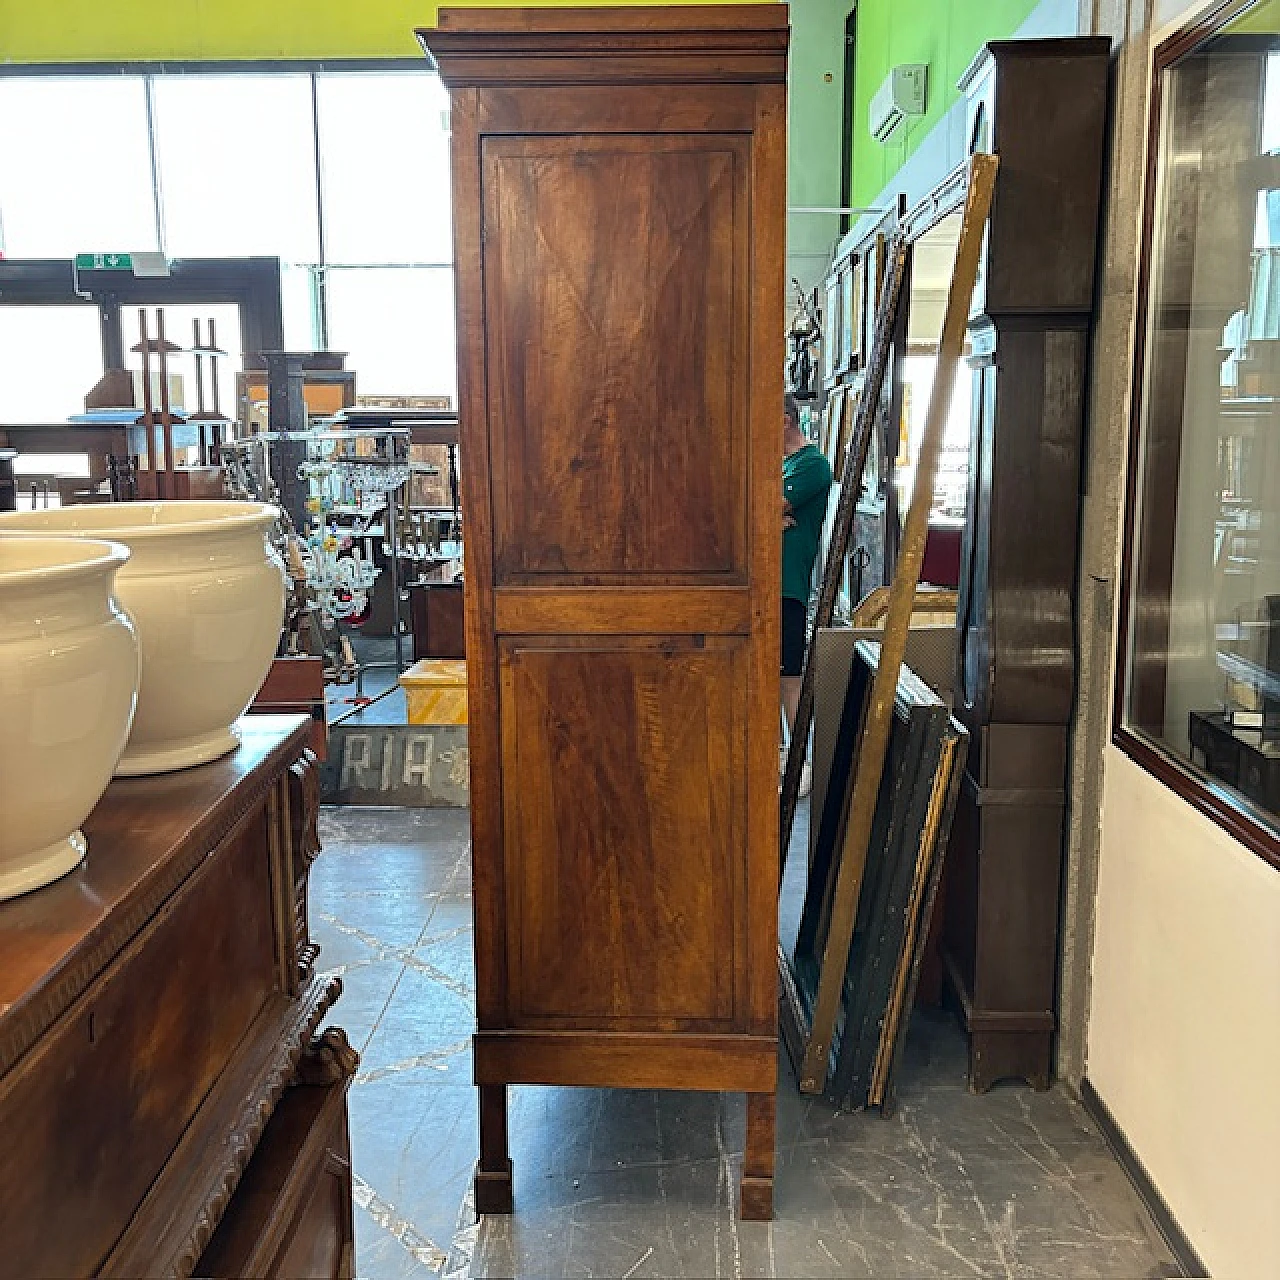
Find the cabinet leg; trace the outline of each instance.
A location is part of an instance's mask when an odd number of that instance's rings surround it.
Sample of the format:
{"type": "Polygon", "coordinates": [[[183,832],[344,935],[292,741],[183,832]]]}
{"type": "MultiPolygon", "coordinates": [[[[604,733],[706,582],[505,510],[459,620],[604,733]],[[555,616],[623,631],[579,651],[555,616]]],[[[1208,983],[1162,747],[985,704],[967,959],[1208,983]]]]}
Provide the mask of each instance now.
{"type": "Polygon", "coordinates": [[[754,1093],[747,1095],[746,1145],[740,1191],[740,1205],[739,1216],[744,1220],[771,1220],[773,1216],[773,1180],[775,1157],[775,1133],[776,1095],[772,1093],[754,1093]]]}
{"type": "Polygon", "coordinates": [[[477,1214],[508,1214],[512,1212],[512,1166],[508,1151],[506,1088],[501,1085],[481,1085],[479,1089],[480,1156],[475,1177],[475,1205],[477,1214]]]}

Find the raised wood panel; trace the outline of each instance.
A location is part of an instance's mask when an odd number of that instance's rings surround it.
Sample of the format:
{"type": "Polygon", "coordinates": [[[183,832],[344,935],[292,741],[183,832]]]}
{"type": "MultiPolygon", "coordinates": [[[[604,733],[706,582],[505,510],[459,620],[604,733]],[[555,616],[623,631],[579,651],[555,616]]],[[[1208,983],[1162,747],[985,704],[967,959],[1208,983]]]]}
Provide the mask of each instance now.
{"type": "Polygon", "coordinates": [[[155,1180],[187,1125],[278,982],[269,869],[259,811],[218,859],[210,861],[39,1043],[29,1068],[11,1073],[0,1087],[0,1126],[7,1138],[5,1193],[0,1199],[0,1228],[6,1275],[75,1275],[93,1274],[155,1180]],[[107,1158],[126,1150],[128,1159],[107,1158]]]}
{"type": "Polygon", "coordinates": [[[705,1029],[731,1025],[735,1010],[735,953],[743,946],[744,716],[743,642],[617,639],[590,643],[504,642],[501,683],[509,943],[512,1024],[523,1026],[611,1026],[618,1030],[705,1029]]]}
{"type": "Polygon", "coordinates": [[[634,137],[581,133],[573,137],[502,137],[482,140],[486,338],[495,531],[495,580],[498,585],[548,577],[602,583],[700,576],[745,581],[747,475],[745,383],[732,372],[745,364],[750,139],[737,135],[671,135],[634,137]]]}

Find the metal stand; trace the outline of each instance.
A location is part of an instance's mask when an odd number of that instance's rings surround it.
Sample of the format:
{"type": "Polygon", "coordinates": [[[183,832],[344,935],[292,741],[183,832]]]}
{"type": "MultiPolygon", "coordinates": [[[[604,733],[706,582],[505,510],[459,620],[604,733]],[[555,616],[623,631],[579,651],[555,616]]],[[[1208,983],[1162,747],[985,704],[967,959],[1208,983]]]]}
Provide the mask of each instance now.
{"type": "Polygon", "coordinates": [[[396,496],[399,486],[386,491],[386,507],[384,511],[384,535],[383,548],[388,564],[392,610],[392,628],[395,650],[395,662],[379,662],[361,663],[357,671],[356,690],[358,696],[363,696],[363,678],[366,670],[394,668],[398,675],[405,670],[401,608],[401,597],[399,571],[399,548],[398,531],[399,515],[396,496]]]}

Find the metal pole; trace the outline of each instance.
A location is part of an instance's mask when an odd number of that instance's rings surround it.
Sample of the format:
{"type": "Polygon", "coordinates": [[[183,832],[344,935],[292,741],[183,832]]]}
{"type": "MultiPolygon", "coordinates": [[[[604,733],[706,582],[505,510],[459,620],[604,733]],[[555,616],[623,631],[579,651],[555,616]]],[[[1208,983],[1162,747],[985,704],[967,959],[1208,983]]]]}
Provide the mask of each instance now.
{"type": "Polygon", "coordinates": [[[395,646],[396,664],[397,675],[404,670],[403,655],[403,638],[401,632],[399,572],[398,571],[398,511],[396,499],[396,488],[391,488],[387,494],[386,518],[388,523],[388,538],[387,542],[392,596],[392,623],[395,646]]]}

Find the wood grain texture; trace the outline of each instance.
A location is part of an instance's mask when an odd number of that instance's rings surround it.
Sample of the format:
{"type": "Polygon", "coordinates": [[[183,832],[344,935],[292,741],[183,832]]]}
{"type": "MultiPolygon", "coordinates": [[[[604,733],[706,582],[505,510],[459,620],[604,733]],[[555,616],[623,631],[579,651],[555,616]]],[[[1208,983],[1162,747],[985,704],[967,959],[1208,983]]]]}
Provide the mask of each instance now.
{"type": "Polygon", "coordinates": [[[197,1263],[228,1208],[274,1110],[296,1078],[300,1063],[315,1033],[342,989],[339,978],[320,976],[297,1001],[276,999],[257,1021],[236,1056],[230,1060],[128,1228],[101,1269],[101,1276],[123,1279],[158,1273],[184,1280],[194,1274],[197,1263]]]}
{"type": "Polygon", "coordinates": [[[475,1044],[476,1082],[487,1088],[499,1082],[604,1086],[620,1088],[679,1089],[773,1093],[776,1087],[776,1039],[767,1036],[574,1032],[554,1031],[479,1032],[475,1044]]]}
{"type": "Polygon", "coordinates": [[[785,340],[777,322],[783,296],[786,240],[786,96],[780,85],[763,85],[757,91],[757,114],[753,136],[750,337],[749,363],[738,370],[741,377],[750,377],[750,501],[752,644],[749,650],[747,769],[748,828],[746,850],[747,912],[737,926],[746,936],[748,987],[747,1032],[777,1038],[777,990],[774,971],[781,858],[778,836],[777,749],[779,717],[781,539],[780,446],[777,407],[781,398],[785,340]]]}
{"type": "Polygon", "coordinates": [[[261,804],[275,777],[306,746],[307,722],[301,717],[248,716],[240,722],[243,741],[239,751],[199,769],[144,779],[116,779],[83,827],[91,846],[101,851],[74,872],[37,893],[0,904],[0,1073],[8,1069],[86,988],[216,844],[261,804]]]}
{"type": "Polygon", "coordinates": [[[745,1220],[771,1220],[773,1216],[773,1177],[775,1161],[774,1134],[776,1119],[776,1092],[772,1089],[762,1093],[747,1093],[746,1147],[744,1154],[741,1193],[741,1217],[745,1220]]]}
{"type": "Polygon", "coordinates": [[[570,646],[564,640],[505,642],[502,649],[503,758],[508,886],[508,954],[519,959],[512,975],[509,1010],[513,1025],[610,1026],[675,1030],[734,1025],[736,920],[744,917],[742,870],[737,854],[746,840],[742,749],[745,676],[741,641],[615,640],[570,646]]]}
{"type": "Polygon", "coordinates": [[[268,866],[259,855],[263,834],[250,823],[113,963],[100,990],[84,1000],[35,1049],[30,1060],[0,1083],[0,1123],[14,1144],[6,1161],[6,1192],[0,1199],[0,1238],[15,1275],[82,1274],[95,1270],[157,1175],[226,1062],[277,985],[268,866]],[[118,1149],[124,1124],[130,1136],[128,1162],[83,1161],[81,1152],[118,1149]],[[206,964],[190,967],[192,955],[205,956],[206,964]]]}
{"type": "Polygon", "coordinates": [[[346,1103],[347,1078],[324,1086],[303,1086],[290,1090],[269,1121],[259,1147],[239,1186],[234,1206],[223,1219],[201,1258],[196,1271],[201,1276],[270,1278],[274,1280],[349,1280],[353,1258],[353,1235],[350,1156],[346,1103]]]}
{"type": "MultiPolygon", "coordinates": [[[[451,91],[466,567],[481,1143],[475,1195],[495,1213],[512,1204],[503,1087],[514,1080],[771,1091],[775,1082],[776,786],[782,333],[785,208],[785,9],[444,11],[440,31],[420,33],[451,91]]],[[[760,1142],[773,1123],[761,1112],[760,1142]]]]}
{"type": "Polygon", "coordinates": [[[553,96],[536,87],[490,88],[482,95],[480,129],[487,136],[510,134],[522,136],[561,132],[704,134],[749,133],[755,125],[757,90],[751,86],[683,86],[679,95],[656,93],[648,86],[611,85],[564,85],[553,96]]]}
{"type": "Polygon", "coordinates": [[[571,629],[578,634],[750,634],[753,601],[747,588],[719,587],[690,587],[675,593],[669,589],[636,587],[628,588],[593,587],[570,589],[538,587],[505,587],[495,591],[496,622],[499,633],[511,635],[540,634],[571,629]]]}
{"type": "Polygon", "coordinates": [[[486,402],[484,285],[482,260],[479,95],[475,89],[451,88],[451,165],[453,188],[459,400],[460,461],[464,526],[464,616],[467,654],[473,897],[476,939],[477,1021],[481,1028],[504,1025],[506,1018],[506,948],[482,946],[482,939],[506,937],[498,686],[493,570],[492,470],[486,402]]]}
{"type": "Polygon", "coordinates": [[[733,321],[745,304],[746,140],[730,135],[578,137],[486,139],[482,149],[490,434],[494,457],[495,564],[498,585],[535,575],[601,581],[684,574],[742,580],[746,471],[740,429],[746,388],[730,376],[742,359],[744,328],[733,321]]]}

